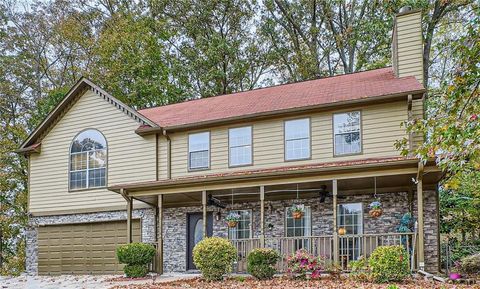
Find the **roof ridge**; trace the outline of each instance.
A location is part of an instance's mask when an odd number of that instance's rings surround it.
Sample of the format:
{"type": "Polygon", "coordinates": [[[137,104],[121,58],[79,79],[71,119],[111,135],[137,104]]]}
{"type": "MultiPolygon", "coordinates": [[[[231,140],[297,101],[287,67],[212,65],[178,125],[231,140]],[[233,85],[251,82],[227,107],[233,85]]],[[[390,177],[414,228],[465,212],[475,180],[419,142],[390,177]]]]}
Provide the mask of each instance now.
{"type": "Polygon", "coordinates": [[[183,101],[174,103],[143,108],[136,110],[139,112],[145,111],[162,107],[177,105],[185,103],[189,103],[195,101],[210,99],[225,96],[231,96],[235,94],[239,94],[256,91],[282,86],[291,85],[309,82],[342,77],[350,76],[356,74],[364,73],[379,70],[384,70],[391,69],[393,66],[387,66],[385,67],[372,69],[360,71],[357,71],[349,73],[341,74],[325,77],[319,77],[311,79],[297,81],[277,84],[269,86],[261,87],[256,88],[248,90],[222,94],[185,100],[183,101]]]}

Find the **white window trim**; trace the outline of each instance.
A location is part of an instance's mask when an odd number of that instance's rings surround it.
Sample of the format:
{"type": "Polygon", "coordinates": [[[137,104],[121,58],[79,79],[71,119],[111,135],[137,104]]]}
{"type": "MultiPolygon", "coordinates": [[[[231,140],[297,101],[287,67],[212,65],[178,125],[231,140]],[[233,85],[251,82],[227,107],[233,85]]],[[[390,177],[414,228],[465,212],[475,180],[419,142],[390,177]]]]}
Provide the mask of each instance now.
{"type": "Polygon", "coordinates": [[[73,139],[70,144],[69,150],[68,171],[68,191],[79,191],[93,189],[106,188],[108,185],[108,143],[103,133],[96,129],[90,128],[91,129],[86,129],[79,132],[73,139]],[[98,133],[102,136],[105,141],[105,149],[97,149],[85,151],[77,152],[71,152],[73,143],[81,133],[92,130],[99,132],[98,133]],[[90,186],[89,182],[89,178],[90,172],[94,170],[98,170],[99,169],[105,169],[105,185],[101,186],[90,186]],[[103,167],[90,169],[89,163],[90,161],[90,154],[88,153],[95,152],[99,151],[105,151],[105,164],[103,167]],[[86,172],[86,186],[79,188],[72,188],[71,183],[71,174],[78,172],[86,172]],[[76,170],[72,170],[72,156],[78,154],[86,154],[86,169],[76,170]]]}
{"type": "Polygon", "coordinates": [[[239,239],[235,238],[232,238],[232,233],[233,229],[229,228],[228,229],[228,238],[231,240],[245,240],[252,239],[253,229],[253,210],[251,209],[237,209],[235,210],[229,210],[227,214],[231,212],[248,211],[249,213],[249,219],[250,223],[249,228],[249,238],[243,238],[239,239]]]}
{"type": "Polygon", "coordinates": [[[206,170],[210,169],[211,157],[211,132],[209,131],[204,131],[200,132],[192,133],[188,134],[187,143],[187,153],[188,155],[187,160],[187,167],[188,171],[197,171],[206,170]],[[202,150],[190,151],[190,137],[193,135],[202,134],[204,133],[208,133],[208,150],[202,150]],[[207,159],[208,159],[208,163],[206,167],[198,167],[192,168],[191,165],[191,153],[199,152],[203,152],[206,151],[208,156],[207,159]]]}
{"type": "Polygon", "coordinates": [[[306,160],[311,159],[312,153],[312,145],[311,134],[312,136],[311,129],[311,119],[312,118],[308,117],[306,118],[302,118],[285,120],[284,123],[284,161],[289,162],[289,161],[293,161],[306,160]],[[303,139],[308,139],[309,146],[309,154],[307,157],[299,158],[288,158],[287,155],[287,142],[290,141],[305,140],[303,139]],[[287,139],[286,134],[287,136],[286,126],[288,122],[293,121],[297,121],[299,120],[308,120],[308,138],[307,137],[301,138],[287,139]]]}
{"type": "Polygon", "coordinates": [[[228,131],[228,145],[229,163],[229,167],[236,167],[249,166],[253,165],[253,126],[244,126],[242,127],[237,127],[229,128],[228,131]],[[240,145],[232,146],[230,140],[230,134],[232,129],[237,129],[246,128],[250,128],[250,144],[244,145],[240,145]],[[232,164],[231,155],[231,150],[234,148],[241,148],[243,147],[249,147],[250,149],[250,159],[251,159],[250,163],[240,164],[232,164]]]}
{"type": "Polygon", "coordinates": [[[335,157],[346,156],[355,155],[359,155],[363,154],[363,141],[362,120],[363,116],[361,110],[353,110],[355,111],[350,111],[340,112],[332,114],[332,124],[333,144],[333,156],[335,157]],[[350,153],[346,153],[340,154],[336,152],[336,145],[335,136],[336,136],[335,129],[335,115],[351,113],[353,113],[354,112],[358,112],[359,114],[359,128],[358,133],[359,131],[360,148],[359,152],[350,153]]]}
{"type": "MultiPolygon", "coordinates": [[[[287,217],[288,219],[288,211],[289,211],[291,207],[285,207],[284,228],[284,236],[287,237],[293,237],[291,238],[300,237],[311,237],[312,235],[312,226],[313,228],[312,219],[312,211],[311,206],[305,206],[305,208],[308,208],[309,214],[308,216],[310,221],[310,226],[308,232],[309,230],[309,235],[299,236],[288,236],[287,230],[288,228],[287,217]]],[[[305,218],[305,215],[302,217],[305,218]]]]}
{"type": "MultiPolygon", "coordinates": [[[[364,226],[364,222],[363,203],[361,202],[356,202],[352,203],[346,203],[338,204],[337,207],[337,214],[336,219],[337,217],[337,223],[340,229],[340,207],[340,206],[351,205],[360,205],[360,210],[359,217],[360,221],[359,228],[358,232],[359,231],[358,235],[362,235],[363,234],[364,226]]],[[[351,235],[353,234],[349,234],[347,235],[351,235]]]]}

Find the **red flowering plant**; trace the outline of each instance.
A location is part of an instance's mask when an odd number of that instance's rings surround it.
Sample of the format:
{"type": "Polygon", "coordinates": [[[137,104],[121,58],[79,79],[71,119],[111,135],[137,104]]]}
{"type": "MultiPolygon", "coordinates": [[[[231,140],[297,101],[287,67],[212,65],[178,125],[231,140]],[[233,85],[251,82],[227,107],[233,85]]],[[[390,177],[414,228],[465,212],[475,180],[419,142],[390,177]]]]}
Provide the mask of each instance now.
{"type": "Polygon", "coordinates": [[[287,273],[292,277],[302,279],[308,279],[306,278],[315,279],[320,278],[321,273],[325,270],[325,257],[317,257],[310,254],[304,249],[298,250],[287,258],[287,273]]]}

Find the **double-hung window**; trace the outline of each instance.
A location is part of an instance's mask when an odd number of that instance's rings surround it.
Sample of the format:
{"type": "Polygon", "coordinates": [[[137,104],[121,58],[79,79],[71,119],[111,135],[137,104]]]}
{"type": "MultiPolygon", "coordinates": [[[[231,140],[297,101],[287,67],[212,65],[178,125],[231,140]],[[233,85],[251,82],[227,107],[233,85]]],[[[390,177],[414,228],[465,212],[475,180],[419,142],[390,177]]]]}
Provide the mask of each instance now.
{"type": "Polygon", "coordinates": [[[240,219],[237,224],[237,226],[233,228],[229,228],[228,235],[229,233],[229,239],[247,239],[251,238],[251,231],[252,215],[252,211],[250,210],[236,210],[235,213],[239,214],[240,218],[240,219]]]}
{"type": "Polygon", "coordinates": [[[189,170],[208,169],[210,165],[210,132],[203,132],[199,133],[190,134],[188,139],[189,143],[188,142],[189,165],[189,170]]]}
{"type": "Polygon", "coordinates": [[[252,127],[250,126],[245,127],[233,128],[229,129],[229,166],[237,166],[252,165],[252,127]]]}
{"type": "MultiPolygon", "coordinates": [[[[342,204],[338,205],[337,218],[337,223],[339,228],[345,228],[345,235],[359,235],[363,234],[363,222],[362,203],[351,203],[349,204],[342,204]]],[[[361,256],[361,243],[362,241],[360,237],[353,237],[343,238],[343,236],[340,240],[340,255],[349,259],[350,260],[354,260],[361,256]]]]}
{"type": "Polygon", "coordinates": [[[303,237],[307,237],[311,236],[311,229],[312,231],[311,222],[311,210],[309,206],[304,206],[304,213],[301,219],[294,219],[290,207],[285,208],[286,224],[286,237],[298,237],[294,239],[295,251],[302,248],[309,249],[309,238],[300,238],[303,237]]]}
{"type": "Polygon", "coordinates": [[[306,159],[310,158],[310,121],[309,117],[304,119],[300,119],[292,120],[285,121],[285,160],[289,161],[292,160],[297,160],[306,159]]]}
{"type": "Polygon", "coordinates": [[[355,112],[340,113],[334,114],[333,118],[334,126],[334,147],[335,155],[341,155],[356,154],[361,152],[361,135],[360,128],[361,118],[360,111],[353,111],[355,112]]]}

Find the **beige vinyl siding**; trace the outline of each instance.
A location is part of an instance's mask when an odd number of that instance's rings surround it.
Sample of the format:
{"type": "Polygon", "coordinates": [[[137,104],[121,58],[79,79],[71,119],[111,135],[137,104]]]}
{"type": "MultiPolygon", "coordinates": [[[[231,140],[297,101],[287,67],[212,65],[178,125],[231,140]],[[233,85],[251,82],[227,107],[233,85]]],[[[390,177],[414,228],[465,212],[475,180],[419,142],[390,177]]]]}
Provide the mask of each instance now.
{"type": "MultiPolygon", "coordinates": [[[[188,134],[195,131],[174,133],[170,135],[172,142],[172,178],[176,177],[223,172],[228,171],[255,169],[291,165],[348,160],[363,158],[394,156],[399,156],[399,152],[394,147],[395,141],[406,136],[405,131],[401,123],[407,119],[407,100],[398,102],[358,107],[352,109],[329,111],[298,116],[293,118],[311,117],[311,133],[312,155],[311,159],[299,161],[284,161],[284,120],[292,118],[281,118],[245,123],[240,125],[224,126],[209,129],[211,136],[211,169],[195,172],[189,172],[187,167],[188,159],[188,134]],[[362,117],[362,127],[361,125],[363,151],[361,155],[333,157],[333,139],[332,116],[334,112],[360,110],[362,117]],[[246,166],[235,168],[228,168],[228,128],[253,125],[253,166],[246,166]]],[[[160,163],[160,171],[165,170],[165,164],[166,156],[162,156],[160,163]]]]}
{"type": "Polygon", "coordinates": [[[161,179],[166,179],[167,177],[167,141],[165,137],[160,135],[159,134],[158,141],[158,166],[159,164],[158,173],[158,178],[161,179]]]}
{"type": "MultiPolygon", "coordinates": [[[[424,113],[423,103],[423,99],[419,99],[417,100],[413,100],[412,105],[412,115],[414,119],[423,119],[424,117],[423,113],[424,113]]],[[[419,143],[423,143],[423,135],[419,134],[413,134],[413,148],[417,147],[419,143]]]]}
{"type": "Polygon", "coordinates": [[[415,76],[419,82],[423,83],[423,45],[421,25],[421,12],[417,12],[404,15],[397,16],[396,33],[394,43],[398,46],[394,50],[398,54],[396,61],[398,68],[397,72],[399,77],[410,76],[415,76]]]}
{"type": "Polygon", "coordinates": [[[155,135],[141,137],[134,132],[140,124],[93,92],[88,90],[66,113],[42,140],[42,148],[41,153],[31,155],[30,180],[30,201],[29,206],[30,212],[34,214],[51,213],[56,211],[95,210],[101,208],[116,208],[125,206],[125,200],[119,195],[104,188],[75,191],[69,192],[68,180],[69,170],[69,153],[71,141],[80,131],[91,128],[99,130],[106,138],[108,147],[107,166],[107,177],[108,185],[140,181],[155,180],[156,175],[155,144],[155,135]]]}

